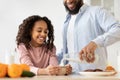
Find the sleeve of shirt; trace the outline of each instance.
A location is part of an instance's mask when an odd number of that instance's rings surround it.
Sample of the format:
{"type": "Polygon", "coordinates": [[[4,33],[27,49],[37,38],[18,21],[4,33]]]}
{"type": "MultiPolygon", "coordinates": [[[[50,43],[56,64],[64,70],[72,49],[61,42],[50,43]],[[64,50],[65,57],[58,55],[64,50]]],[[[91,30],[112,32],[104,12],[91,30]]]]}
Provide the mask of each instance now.
{"type": "Polygon", "coordinates": [[[62,59],[63,59],[63,51],[62,50],[58,53],[57,54],[58,63],[60,64],[62,59]]]}
{"type": "Polygon", "coordinates": [[[50,52],[51,56],[50,54],[50,59],[49,64],[52,65],[58,65],[58,60],[56,54],[56,49],[55,46],[52,50],[52,52],[50,52]]]}
{"type": "Polygon", "coordinates": [[[37,76],[37,72],[39,68],[38,67],[34,67],[33,63],[32,63],[30,58],[28,54],[29,54],[29,53],[26,48],[24,44],[21,44],[19,45],[17,50],[20,55],[20,63],[22,63],[26,64],[30,66],[30,71],[36,74],[37,76]]]}
{"type": "Polygon", "coordinates": [[[98,23],[104,31],[105,33],[104,34],[97,37],[96,39],[92,40],[93,41],[99,46],[101,47],[110,45],[120,40],[120,23],[111,15],[113,14],[108,13],[105,9],[101,8],[99,8],[96,13],[97,17],[97,19],[95,19],[99,22],[98,23]]]}

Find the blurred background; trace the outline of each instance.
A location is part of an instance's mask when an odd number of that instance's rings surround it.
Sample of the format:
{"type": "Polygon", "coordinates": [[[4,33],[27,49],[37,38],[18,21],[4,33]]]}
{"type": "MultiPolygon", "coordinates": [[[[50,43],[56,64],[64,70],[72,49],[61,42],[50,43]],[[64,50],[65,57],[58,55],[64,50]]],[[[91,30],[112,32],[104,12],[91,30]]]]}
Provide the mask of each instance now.
{"type": "MultiPolygon", "coordinates": [[[[14,52],[14,50],[16,46],[16,41],[15,41],[18,29],[18,26],[22,23],[23,19],[27,18],[28,16],[35,15],[46,16],[51,20],[53,25],[54,25],[55,35],[55,44],[57,48],[57,52],[59,52],[61,50],[62,46],[62,27],[66,14],[66,12],[63,5],[63,0],[0,0],[0,38],[0,62],[6,63],[15,62],[17,63],[17,53],[14,52]]],[[[119,17],[120,11],[120,7],[119,9],[120,1],[120,0],[84,0],[85,3],[89,5],[95,5],[102,6],[108,10],[111,14],[113,14],[116,19],[120,21],[120,15],[119,17]]],[[[118,42],[110,46],[108,46],[108,63],[112,65],[116,68],[119,69],[120,67],[120,59],[119,61],[120,55],[120,42],[118,42]]]]}

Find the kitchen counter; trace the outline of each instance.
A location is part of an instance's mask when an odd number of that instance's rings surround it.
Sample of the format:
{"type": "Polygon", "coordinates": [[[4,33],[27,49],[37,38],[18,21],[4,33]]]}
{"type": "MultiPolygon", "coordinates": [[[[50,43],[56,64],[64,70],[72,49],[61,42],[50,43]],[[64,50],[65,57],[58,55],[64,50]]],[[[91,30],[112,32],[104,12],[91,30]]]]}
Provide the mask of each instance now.
{"type": "Polygon", "coordinates": [[[20,78],[0,78],[0,80],[120,80],[120,73],[117,74],[113,76],[85,76],[78,74],[73,73],[73,74],[65,76],[63,75],[56,76],[44,75],[36,76],[31,78],[27,77],[23,78],[24,77],[20,78]]]}

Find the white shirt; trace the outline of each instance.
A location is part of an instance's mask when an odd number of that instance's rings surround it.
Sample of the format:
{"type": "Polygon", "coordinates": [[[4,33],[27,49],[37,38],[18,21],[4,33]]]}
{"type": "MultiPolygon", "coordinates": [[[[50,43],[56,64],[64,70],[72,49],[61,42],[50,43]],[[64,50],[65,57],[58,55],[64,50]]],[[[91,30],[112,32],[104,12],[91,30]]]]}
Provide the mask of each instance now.
{"type": "Polygon", "coordinates": [[[74,24],[76,17],[76,15],[72,15],[71,18],[68,28],[67,33],[67,39],[68,45],[67,43],[68,51],[69,55],[70,53],[70,57],[74,57],[74,51],[75,53],[74,48],[74,26],[75,28],[74,24]]]}

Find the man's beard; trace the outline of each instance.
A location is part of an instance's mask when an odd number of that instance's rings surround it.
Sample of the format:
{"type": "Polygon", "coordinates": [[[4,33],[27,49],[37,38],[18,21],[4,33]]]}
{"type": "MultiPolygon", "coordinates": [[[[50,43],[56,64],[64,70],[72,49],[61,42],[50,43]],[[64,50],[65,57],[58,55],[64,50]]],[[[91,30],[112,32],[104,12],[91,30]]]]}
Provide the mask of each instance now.
{"type": "Polygon", "coordinates": [[[78,13],[80,8],[83,4],[83,2],[82,1],[78,1],[76,4],[75,9],[71,10],[67,7],[66,3],[64,3],[64,5],[67,12],[68,10],[69,14],[72,14],[73,15],[78,13]]]}

